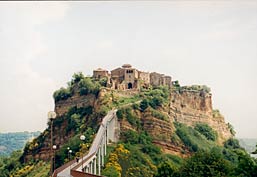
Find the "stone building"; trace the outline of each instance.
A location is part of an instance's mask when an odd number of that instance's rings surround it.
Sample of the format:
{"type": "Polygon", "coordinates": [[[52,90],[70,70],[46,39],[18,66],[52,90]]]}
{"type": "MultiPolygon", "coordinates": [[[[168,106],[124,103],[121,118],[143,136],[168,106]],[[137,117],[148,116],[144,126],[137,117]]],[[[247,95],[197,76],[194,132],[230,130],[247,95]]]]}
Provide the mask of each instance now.
{"type": "Polygon", "coordinates": [[[166,75],[154,72],[153,72],[151,73],[150,74],[150,85],[154,86],[158,86],[162,85],[170,87],[172,86],[172,81],[171,76],[166,76],[166,75]]]}
{"type": "Polygon", "coordinates": [[[109,76],[108,71],[101,68],[97,68],[99,69],[93,70],[93,78],[97,79],[101,79],[106,77],[107,79],[109,76]]]}
{"type": "Polygon", "coordinates": [[[120,69],[120,67],[115,69],[111,71],[111,82],[112,88],[117,89],[122,89],[120,90],[129,89],[135,89],[139,87],[138,85],[139,83],[138,81],[139,77],[139,73],[137,69],[133,68],[132,67],[130,64],[124,64],[120,69]]]}
{"type": "Polygon", "coordinates": [[[170,87],[172,85],[172,81],[170,76],[165,76],[164,74],[160,74],[155,72],[152,73],[140,71],[134,68],[129,64],[125,64],[121,66],[123,67],[119,67],[111,71],[110,73],[106,70],[99,68],[93,71],[93,78],[98,79],[104,78],[108,78],[108,86],[113,89],[123,90],[130,89],[139,89],[140,87],[149,88],[149,86],[156,86],[165,85],[170,87]]]}

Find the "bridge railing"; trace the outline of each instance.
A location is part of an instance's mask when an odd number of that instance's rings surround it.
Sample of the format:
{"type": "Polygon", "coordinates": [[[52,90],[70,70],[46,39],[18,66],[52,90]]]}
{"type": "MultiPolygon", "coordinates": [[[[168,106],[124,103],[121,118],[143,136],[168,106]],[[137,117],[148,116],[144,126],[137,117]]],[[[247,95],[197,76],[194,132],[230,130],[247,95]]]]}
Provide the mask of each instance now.
{"type": "Polygon", "coordinates": [[[90,175],[95,175],[96,177],[97,172],[100,177],[101,173],[101,168],[104,164],[104,157],[106,154],[106,146],[108,142],[108,128],[115,128],[113,127],[108,127],[108,126],[111,121],[115,121],[116,114],[117,110],[112,110],[108,112],[108,113],[103,119],[92,144],[90,148],[88,153],[84,155],[83,156],[79,162],[73,161],[66,164],[59,168],[54,171],[53,177],[69,176],[71,175],[75,177],[77,176],[80,177],[82,173],[90,175]],[[72,166],[71,170],[70,166],[72,166]],[[76,174],[80,174],[79,176],[76,174]]]}

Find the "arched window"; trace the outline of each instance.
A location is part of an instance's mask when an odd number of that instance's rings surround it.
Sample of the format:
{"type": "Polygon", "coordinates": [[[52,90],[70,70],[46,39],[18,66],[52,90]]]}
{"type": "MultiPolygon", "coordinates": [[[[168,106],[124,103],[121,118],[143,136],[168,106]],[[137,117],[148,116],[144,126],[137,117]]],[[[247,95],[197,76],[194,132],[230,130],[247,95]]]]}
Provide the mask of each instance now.
{"type": "Polygon", "coordinates": [[[132,83],[128,83],[128,89],[132,89],[132,83]]]}

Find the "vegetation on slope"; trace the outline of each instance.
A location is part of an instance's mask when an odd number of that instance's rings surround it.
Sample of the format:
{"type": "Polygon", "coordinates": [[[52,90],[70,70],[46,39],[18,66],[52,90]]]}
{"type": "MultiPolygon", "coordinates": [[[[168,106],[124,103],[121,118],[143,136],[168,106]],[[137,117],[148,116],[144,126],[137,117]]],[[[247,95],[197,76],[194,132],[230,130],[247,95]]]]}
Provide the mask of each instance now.
{"type": "Polygon", "coordinates": [[[116,177],[147,176],[162,177],[176,176],[180,177],[193,176],[257,176],[257,160],[250,157],[240,146],[237,140],[232,138],[226,141],[223,146],[218,146],[216,143],[217,133],[209,126],[205,124],[198,124],[193,128],[179,123],[175,123],[176,130],[171,139],[175,137],[179,138],[176,142],[180,147],[182,145],[193,153],[191,157],[184,159],[180,158],[180,157],[163,153],[159,147],[153,144],[153,137],[148,135],[147,130],[143,130],[141,119],[134,113],[139,110],[144,111],[141,107],[131,106],[129,107],[121,108],[117,113],[119,120],[126,119],[134,129],[129,129],[121,132],[121,143],[116,147],[127,153],[121,155],[119,153],[122,151],[112,150],[113,155],[109,157],[107,164],[104,170],[104,175],[111,177],[116,177]]]}
{"type": "MultiPolygon", "coordinates": [[[[132,130],[128,130],[127,132],[122,134],[122,140],[112,152],[109,158],[103,174],[109,177],[138,177],[136,176],[148,177],[152,176],[157,177],[169,177],[173,176],[182,177],[193,176],[197,177],[206,176],[229,176],[233,177],[238,176],[257,176],[257,160],[252,158],[239,146],[238,141],[234,139],[229,139],[225,144],[223,148],[214,144],[208,144],[208,140],[206,138],[200,141],[197,145],[202,146],[209,145],[209,147],[202,147],[197,149],[191,157],[184,159],[177,156],[162,153],[159,147],[158,147],[152,143],[152,138],[145,132],[138,133],[132,130]]],[[[184,131],[192,132],[190,131],[194,130],[190,127],[184,127],[184,131]]],[[[192,139],[194,137],[188,137],[192,139]]],[[[186,136],[191,136],[187,134],[186,136]]]]}
{"type": "Polygon", "coordinates": [[[69,98],[73,95],[75,91],[78,91],[80,95],[86,95],[91,93],[97,95],[99,92],[101,87],[105,87],[107,83],[107,81],[106,79],[102,79],[98,81],[96,81],[91,77],[86,77],[82,74],[84,73],[78,72],[80,73],[75,73],[72,77],[72,79],[68,84],[67,88],[63,88],[63,87],[56,91],[55,91],[53,95],[55,102],[57,102],[61,100],[65,100],[69,98]]]}
{"type": "Polygon", "coordinates": [[[0,156],[6,156],[10,155],[13,151],[20,150],[25,146],[25,143],[33,137],[37,137],[40,133],[39,131],[37,132],[24,132],[6,133],[0,133],[0,156]]]}
{"type": "MultiPolygon", "coordinates": [[[[125,96],[115,91],[106,93],[100,102],[100,107],[96,108],[92,107],[71,107],[66,114],[57,118],[53,123],[57,130],[63,130],[59,132],[70,138],[63,144],[59,146],[55,154],[56,164],[57,168],[75,156],[80,156],[88,150],[98,128],[98,124],[107,111],[114,107],[118,108],[117,116],[119,120],[128,122],[130,128],[123,130],[118,144],[108,148],[108,156],[105,161],[106,163],[102,174],[109,177],[155,177],[184,176],[257,176],[257,161],[253,159],[239,146],[238,141],[234,139],[229,139],[222,147],[216,145],[217,133],[211,127],[205,124],[198,124],[194,127],[189,127],[183,124],[175,123],[175,130],[173,134],[168,137],[168,141],[176,146],[182,147],[181,154],[190,152],[189,157],[184,159],[178,156],[164,153],[160,147],[153,143],[156,137],[150,135],[148,131],[144,128],[141,116],[145,113],[149,113],[160,122],[164,123],[170,120],[168,116],[167,111],[170,105],[169,99],[170,91],[167,87],[156,87],[158,88],[143,89],[138,93],[131,96],[125,96]],[[82,143],[78,138],[83,133],[86,137],[86,143],[82,143]],[[73,151],[69,158],[68,154],[68,147],[73,151]]],[[[49,172],[50,164],[35,160],[24,163],[22,152],[15,152],[8,158],[4,158],[0,159],[0,170],[1,176],[47,176],[49,172]]],[[[76,93],[80,95],[94,94],[97,96],[101,88],[106,86],[107,83],[105,79],[97,81],[90,77],[86,77],[81,73],[75,73],[67,88],[62,88],[54,93],[55,102],[68,99],[76,93]]],[[[48,122],[48,128],[37,138],[25,146],[24,153],[28,153],[37,154],[44,147],[50,147],[47,143],[50,131],[48,122]]],[[[180,87],[179,83],[175,81],[174,86],[175,90],[181,91],[185,90],[210,92],[209,88],[202,86],[180,87]]]]}
{"type": "Polygon", "coordinates": [[[21,163],[22,153],[22,152],[20,149],[19,151],[15,151],[8,157],[1,157],[0,160],[0,167],[1,177],[47,177],[50,169],[50,164],[49,162],[37,161],[32,161],[25,163],[21,163]]]}

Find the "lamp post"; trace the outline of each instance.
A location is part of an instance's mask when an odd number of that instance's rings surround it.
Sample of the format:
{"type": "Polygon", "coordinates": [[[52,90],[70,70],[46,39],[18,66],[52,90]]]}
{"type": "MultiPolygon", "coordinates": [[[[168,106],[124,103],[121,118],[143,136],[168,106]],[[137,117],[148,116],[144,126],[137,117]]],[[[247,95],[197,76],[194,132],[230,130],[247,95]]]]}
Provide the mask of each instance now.
{"type": "MultiPolygon", "coordinates": [[[[85,137],[86,136],[82,135],[81,134],[80,139],[83,143],[85,139],[85,137]]],[[[83,167],[83,146],[82,149],[82,172],[84,172],[83,167]]]]}
{"type": "Polygon", "coordinates": [[[69,162],[71,160],[71,156],[72,150],[69,150],[69,162]]]}
{"type": "Polygon", "coordinates": [[[51,169],[50,173],[52,176],[53,170],[53,121],[56,117],[56,113],[53,111],[49,111],[47,115],[49,120],[50,120],[51,126],[50,124],[51,128],[51,143],[50,148],[51,146],[50,150],[51,148],[51,169]]]}
{"type": "Polygon", "coordinates": [[[57,148],[57,146],[55,145],[53,145],[52,148],[54,152],[53,163],[53,172],[55,169],[55,151],[57,148]]]}
{"type": "Polygon", "coordinates": [[[69,153],[70,147],[67,147],[68,155],[68,161],[70,161],[69,153]]]}
{"type": "MultiPolygon", "coordinates": [[[[71,149],[68,151],[69,160],[70,162],[72,150],[71,149]]],[[[71,165],[69,165],[70,171],[71,169],[71,165]]]]}

